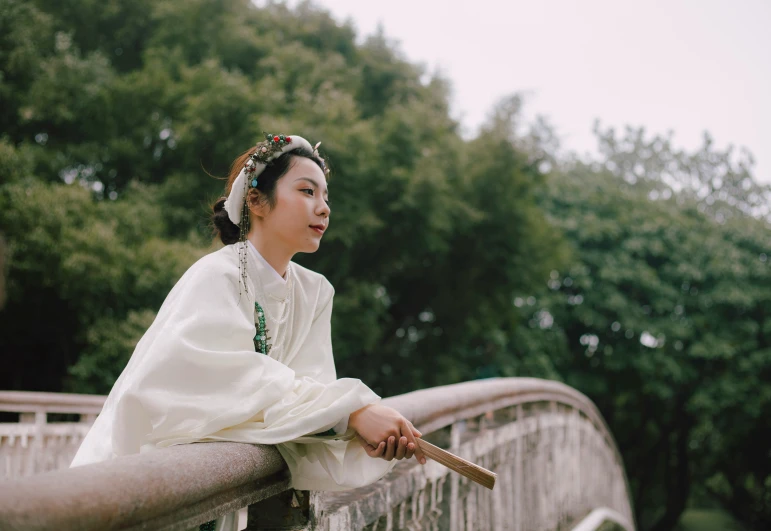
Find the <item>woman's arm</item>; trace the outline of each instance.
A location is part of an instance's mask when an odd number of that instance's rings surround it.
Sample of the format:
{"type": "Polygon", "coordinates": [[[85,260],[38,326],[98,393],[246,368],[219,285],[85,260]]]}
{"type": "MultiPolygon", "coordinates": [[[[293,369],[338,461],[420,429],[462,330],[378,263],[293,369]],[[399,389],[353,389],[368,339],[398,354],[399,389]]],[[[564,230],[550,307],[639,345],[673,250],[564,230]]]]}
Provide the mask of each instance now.
{"type": "MultiPolygon", "coordinates": [[[[377,404],[381,399],[377,397],[373,402],[351,413],[347,421],[343,418],[340,424],[344,423],[358,435],[358,439],[371,457],[381,457],[387,460],[409,458],[416,452],[420,463],[425,461],[415,438],[422,435],[403,416],[393,409],[377,404]]],[[[288,365],[300,377],[307,376],[328,384],[336,380],[336,375],[331,336],[331,320],[333,305],[334,287],[324,278],[320,287],[318,310],[314,314],[310,330],[297,354],[288,365]]],[[[315,435],[330,435],[329,431],[315,435]]]]}
{"type": "MultiPolygon", "coordinates": [[[[188,272],[158,315],[156,320],[137,346],[118,394],[113,425],[113,448],[118,455],[138,452],[146,444],[158,447],[204,440],[226,440],[251,443],[274,444],[295,439],[313,431],[327,429],[355,410],[376,401],[380,398],[357,379],[344,379],[322,382],[307,374],[299,376],[289,367],[267,356],[257,354],[254,349],[253,300],[243,292],[239,295],[237,270],[224,269],[220,262],[206,257],[188,272]]],[[[326,380],[328,375],[322,371],[317,376],[326,380]]]]}

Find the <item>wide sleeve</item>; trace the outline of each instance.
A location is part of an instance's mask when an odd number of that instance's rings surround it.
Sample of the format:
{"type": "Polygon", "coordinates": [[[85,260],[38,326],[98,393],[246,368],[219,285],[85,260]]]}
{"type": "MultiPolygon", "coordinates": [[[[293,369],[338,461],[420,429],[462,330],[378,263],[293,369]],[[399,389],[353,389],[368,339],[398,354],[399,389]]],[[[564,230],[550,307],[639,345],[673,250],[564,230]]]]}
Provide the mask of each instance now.
{"type": "MultiPolygon", "coordinates": [[[[319,289],[318,304],[314,312],[310,329],[297,353],[287,364],[295,373],[297,378],[308,377],[326,384],[334,382],[337,378],[331,339],[331,319],[333,306],[334,288],[324,277],[319,289]]],[[[334,427],[320,433],[332,435],[341,435],[346,432],[350,415],[345,415],[334,427]]],[[[374,395],[373,403],[380,400],[378,396],[374,395]]]]}
{"type": "Polygon", "coordinates": [[[237,276],[212,261],[190,269],[174,289],[174,295],[165,302],[155,321],[137,346],[115,405],[112,426],[112,442],[115,455],[125,455],[153,448],[200,441],[229,441],[265,444],[274,444],[290,441],[312,432],[330,428],[350,413],[380,398],[359,380],[347,378],[328,380],[323,372],[298,375],[293,369],[267,356],[254,352],[253,300],[239,291],[237,276]]]}
{"type": "MultiPolygon", "coordinates": [[[[397,460],[388,461],[370,457],[356,439],[354,429],[347,429],[349,414],[345,414],[331,430],[320,433],[311,433],[292,441],[281,443],[277,447],[287,463],[292,476],[292,487],[301,490],[315,490],[338,491],[368,485],[385,476],[395,465],[397,460]]],[[[319,299],[320,303],[309,332],[297,354],[288,364],[296,375],[329,384],[336,381],[336,372],[332,349],[331,334],[331,320],[334,290],[325,278],[319,299]]],[[[380,401],[380,397],[373,393],[371,404],[380,401]]]]}

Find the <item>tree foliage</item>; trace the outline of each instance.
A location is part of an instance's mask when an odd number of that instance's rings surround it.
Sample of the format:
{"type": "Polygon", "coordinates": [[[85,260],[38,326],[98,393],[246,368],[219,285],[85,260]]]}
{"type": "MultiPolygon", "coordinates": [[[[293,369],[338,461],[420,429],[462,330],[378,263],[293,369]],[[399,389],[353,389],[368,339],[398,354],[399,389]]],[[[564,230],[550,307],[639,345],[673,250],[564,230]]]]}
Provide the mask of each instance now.
{"type": "Polygon", "coordinates": [[[2,227],[8,241],[8,297],[3,324],[3,346],[12,366],[1,385],[13,388],[105,392],[171,286],[190,263],[212,248],[207,206],[222,192],[223,182],[208,175],[224,175],[231,161],[267,130],[302,131],[305,136],[320,139],[332,165],[333,222],[319,253],[297,259],[324,274],[336,285],[335,342],[339,373],[360,376],[380,393],[395,393],[487,374],[506,374],[505,353],[490,346],[489,336],[511,334],[519,319],[511,297],[532,283],[540,283],[562,258],[560,243],[532,198],[546,177],[514,143],[513,114],[501,108],[495,120],[477,141],[464,142],[449,114],[447,82],[402,59],[381,32],[356,45],[354,31],[308,3],[293,10],[279,3],[257,8],[245,0],[169,2],[31,2],[3,1],[8,50],[0,59],[10,75],[3,78],[7,127],[2,145],[6,174],[0,200],[2,227]],[[47,322],[45,338],[34,334],[41,311],[58,317],[47,322]]]}
{"type": "MultiPolygon", "coordinates": [[[[768,492],[771,479],[767,439],[760,434],[771,407],[771,320],[771,271],[768,264],[771,239],[766,220],[751,217],[734,208],[730,215],[708,208],[705,197],[684,188],[676,193],[665,181],[633,181],[580,162],[553,176],[541,198],[552,223],[561,229],[574,248],[574,259],[566,270],[553,271],[546,290],[532,311],[531,325],[545,335],[534,349],[551,351],[555,370],[570,384],[596,400],[620,445],[631,481],[636,511],[643,529],[673,529],[692,495],[717,499],[742,521],[758,529],[767,527],[771,516],[768,492]]],[[[623,155],[630,161],[646,158],[631,151],[623,155]]]]}

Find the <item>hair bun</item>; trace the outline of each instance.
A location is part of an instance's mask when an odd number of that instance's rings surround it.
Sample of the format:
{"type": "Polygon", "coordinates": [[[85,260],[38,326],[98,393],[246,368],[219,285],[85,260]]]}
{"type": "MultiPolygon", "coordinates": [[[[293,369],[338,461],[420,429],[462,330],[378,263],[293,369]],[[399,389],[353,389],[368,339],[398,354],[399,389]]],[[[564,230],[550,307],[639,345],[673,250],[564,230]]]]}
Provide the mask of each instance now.
{"type": "Polygon", "coordinates": [[[213,224],[223,244],[227,245],[236,243],[239,239],[240,233],[239,227],[232,222],[229,217],[227,212],[224,207],[226,199],[225,197],[221,197],[214,203],[212,208],[213,212],[212,219],[213,224]]]}

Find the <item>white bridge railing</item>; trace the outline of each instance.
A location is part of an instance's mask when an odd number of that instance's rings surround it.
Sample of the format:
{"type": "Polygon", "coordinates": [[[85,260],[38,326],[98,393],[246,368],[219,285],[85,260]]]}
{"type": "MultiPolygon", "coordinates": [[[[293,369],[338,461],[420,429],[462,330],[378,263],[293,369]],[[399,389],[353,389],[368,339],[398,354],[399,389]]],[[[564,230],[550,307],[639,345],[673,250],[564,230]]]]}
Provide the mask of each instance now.
{"type": "MultiPolygon", "coordinates": [[[[421,390],[382,400],[411,420],[427,440],[497,473],[498,479],[492,492],[430,460],[424,467],[412,460],[400,462],[387,477],[367,487],[338,493],[297,491],[290,489],[288,471],[275,447],[232,443],[214,443],[181,445],[95,464],[25,477],[18,476],[69,465],[67,455],[73,454],[103,397],[69,397],[66,406],[50,395],[42,395],[30,403],[22,403],[26,393],[0,393],[0,407],[38,419],[9,426],[7,433],[25,424],[38,427],[27,432],[27,450],[18,453],[24,464],[10,464],[14,479],[0,480],[0,521],[9,523],[11,529],[77,529],[84,530],[136,529],[186,530],[224,514],[248,506],[248,529],[349,530],[427,529],[441,531],[498,530],[635,529],[629,490],[622,461],[613,438],[594,404],[578,391],[558,382],[527,378],[495,378],[421,390]],[[52,411],[84,414],[84,421],[68,423],[69,435],[53,445],[55,425],[47,427],[43,417],[52,411]],[[43,457],[34,453],[48,449],[52,455],[43,457]]],[[[16,455],[2,449],[4,456],[16,455]]]]}
{"type": "Polygon", "coordinates": [[[0,423],[0,478],[17,478],[60,469],[67,468],[94,420],[102,408],[105,398],[101,396],[55,393],[48,393],[13,391],[0,391],[0,411],[20,414],[18,422],[10,422],[0,423]],[[78,417],[77,421],[65,422],[49,422],[49,414],[62,414],[78,417]]]}

